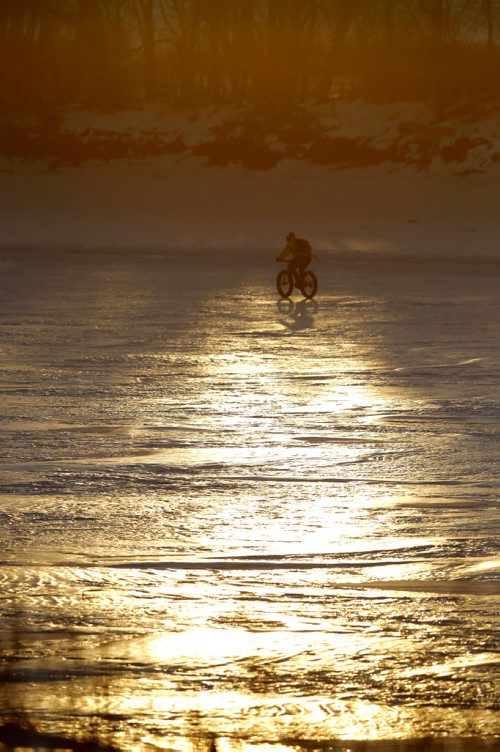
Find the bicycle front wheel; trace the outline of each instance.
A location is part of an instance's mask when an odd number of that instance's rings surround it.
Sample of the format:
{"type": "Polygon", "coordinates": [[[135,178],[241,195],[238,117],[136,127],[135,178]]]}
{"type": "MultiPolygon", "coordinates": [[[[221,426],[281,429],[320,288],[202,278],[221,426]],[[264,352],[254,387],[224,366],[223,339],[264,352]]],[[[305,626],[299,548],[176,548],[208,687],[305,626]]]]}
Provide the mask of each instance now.
{"type": "Polygon", "coordinates": [[[294,284],[293,278],[291,274],[288,270],[284,269],[277,274],[276,284],[278,292],[282,298],[289,298],[293,290],[294,284]]]}
{"type": "Polygon", "coordinates": [[[308,270],[304,273],[302,281],[302,285],[301,290],[303,294],[306,299],[312,299],[315,295],[317,291],[318,285],[317,278],[313,271],[308,270]]]}

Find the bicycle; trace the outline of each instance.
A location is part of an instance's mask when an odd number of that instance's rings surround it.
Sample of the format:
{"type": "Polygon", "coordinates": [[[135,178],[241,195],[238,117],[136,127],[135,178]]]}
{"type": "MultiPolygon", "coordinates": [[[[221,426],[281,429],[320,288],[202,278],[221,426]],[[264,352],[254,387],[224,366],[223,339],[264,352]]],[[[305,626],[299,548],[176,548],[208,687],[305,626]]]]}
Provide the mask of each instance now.
{"type": "Polygon", "coordinates": [[[303,294],[306,299],[312,299],[316,294],[318,287],[317,277],[313,271],[308,269],[300,276],[296,278],[286,267],[278,273],[276,280],[276,285],[278,292],[283,299],[289,298],[295,286],[303,294]]]}

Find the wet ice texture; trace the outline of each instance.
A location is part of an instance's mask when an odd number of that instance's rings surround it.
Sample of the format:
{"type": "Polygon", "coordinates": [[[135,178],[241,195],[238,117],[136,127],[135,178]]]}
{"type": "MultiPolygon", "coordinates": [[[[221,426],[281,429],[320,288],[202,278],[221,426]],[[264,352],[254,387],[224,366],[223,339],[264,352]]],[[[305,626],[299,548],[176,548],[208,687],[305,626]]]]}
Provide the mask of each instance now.
{"type": "Polygon", "coordinates": [[[500,270],[494,263],[326,259],[316,267],[321,287],[316,301],[276,301],[272,258],[212,253],[187,257],[142,253],[4,253],[0,259],[0,381],[1,409],[0,586],[2,659],[13,682],[9,702],[49,728],[83,727],[96,715],[124,739],[125,748],[189,733],[194,714],[211,733],[256,739],[393,738],[446,734],[487,739],[497,734],[498,520],[500,425],[500,270]]]}

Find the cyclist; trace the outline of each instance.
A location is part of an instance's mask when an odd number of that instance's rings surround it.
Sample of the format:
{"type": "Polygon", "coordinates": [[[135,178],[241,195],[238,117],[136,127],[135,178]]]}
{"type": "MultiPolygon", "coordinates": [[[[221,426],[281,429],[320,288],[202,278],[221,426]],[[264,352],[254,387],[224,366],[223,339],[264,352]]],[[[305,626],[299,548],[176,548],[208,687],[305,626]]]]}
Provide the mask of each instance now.
{"type": "Polygon", "coordinates": [[[288,270],[293,276],[296,281],[300,280],[307,267],[311,262],[312,258],[312,249],[310,244],[306,239],[296,237],[295,233],[291,232],[286,235],[287,244],[276,258],[279,261],[284,261],[291,257],[288,263],[288,270]]]}

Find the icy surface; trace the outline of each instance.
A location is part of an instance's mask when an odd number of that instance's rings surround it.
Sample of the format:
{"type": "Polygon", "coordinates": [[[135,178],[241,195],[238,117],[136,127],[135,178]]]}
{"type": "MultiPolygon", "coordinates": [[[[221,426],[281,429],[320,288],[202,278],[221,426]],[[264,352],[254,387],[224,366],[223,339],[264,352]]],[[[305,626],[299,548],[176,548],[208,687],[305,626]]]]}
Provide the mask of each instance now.
{"type": "Polygon", "coordinates": [[[0,533],[1,661],[10,681],[3,685],[2,704],[47,729],[105,728],[128,749],[176,748],[193,733],[251,740],[394,739],[446,735],[488,741],[498,733],[498,503],[500,484],[500,270],[496,261],[425,261],[324,254],[315,267],[321,284],[316,301],[278,301],[273,282],[278,268],[271,256],[209,252],[199,254],[3,252],[0,261],[1,442],[0,533]]]}

